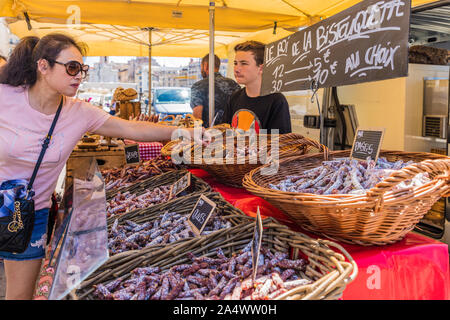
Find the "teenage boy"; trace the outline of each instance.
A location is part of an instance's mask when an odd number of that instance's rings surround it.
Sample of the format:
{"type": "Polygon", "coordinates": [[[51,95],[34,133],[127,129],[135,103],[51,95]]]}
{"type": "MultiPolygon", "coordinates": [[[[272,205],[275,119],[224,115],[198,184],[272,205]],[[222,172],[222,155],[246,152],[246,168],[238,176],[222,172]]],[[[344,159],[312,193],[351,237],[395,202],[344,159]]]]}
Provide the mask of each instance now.
{"type": "Polygon", "coordinates": [[[223,122],[231,124],[233,127],[245,130],[253,129],[257,132],[261,129],[267,129],[267,133],[271,133],[270,129],[278,129],[280,134],[291,132],[291,122],[288,102],[282,93],[275,93],[263,96],[260,95],[261,88],[264,56],[264,44],[256,41],[248,41],[235,46],[234,73],[237,83],[246,86],[232,94],[224,113],[223,122]]]}

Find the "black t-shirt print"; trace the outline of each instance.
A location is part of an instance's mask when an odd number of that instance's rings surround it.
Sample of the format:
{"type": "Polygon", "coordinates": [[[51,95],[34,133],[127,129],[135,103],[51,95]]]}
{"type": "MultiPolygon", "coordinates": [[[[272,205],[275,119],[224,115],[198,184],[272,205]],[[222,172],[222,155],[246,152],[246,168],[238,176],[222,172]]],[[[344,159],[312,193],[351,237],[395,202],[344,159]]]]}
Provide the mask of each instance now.
{"type": "Polygon", "coordinates": [[[282,93],[275,93],[263,96],[249,98],[244,87],[231,95],[230,99],[223,116],[223,122],[233,125],[233,119],[237,120],[235,116],[240,109],[247,109],[244,111],[251,111],[252,114],[256,115],[256,119],[259,123],[262,129],[267,129],[269,134],[271,129],[279,129],[279,134],[292,133],[291,122],[288,102],[282,93]]]}

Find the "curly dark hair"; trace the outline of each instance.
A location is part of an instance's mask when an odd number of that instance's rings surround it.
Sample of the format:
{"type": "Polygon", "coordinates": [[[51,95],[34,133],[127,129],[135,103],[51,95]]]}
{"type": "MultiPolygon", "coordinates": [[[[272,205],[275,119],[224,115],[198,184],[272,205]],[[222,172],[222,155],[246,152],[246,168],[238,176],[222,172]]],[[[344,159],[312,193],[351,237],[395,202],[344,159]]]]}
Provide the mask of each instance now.
{"type": "Polygon", "coordinates": [[[48,60],[50,67],[54,67],[54,62],[62,50],[72,46],[78,49],[81,54],[85,55],[87,47],[85,44],[76,42],[72,37],[58,33],[52,33],[41,38],[33,36],[24,37],[14,49],[10,56],[7,64],[0,70],[0,83],[4,84],[8,84],[12,86],[34,85],[37,80],[37,63],[40,59],[44,59],[48,60]]]}

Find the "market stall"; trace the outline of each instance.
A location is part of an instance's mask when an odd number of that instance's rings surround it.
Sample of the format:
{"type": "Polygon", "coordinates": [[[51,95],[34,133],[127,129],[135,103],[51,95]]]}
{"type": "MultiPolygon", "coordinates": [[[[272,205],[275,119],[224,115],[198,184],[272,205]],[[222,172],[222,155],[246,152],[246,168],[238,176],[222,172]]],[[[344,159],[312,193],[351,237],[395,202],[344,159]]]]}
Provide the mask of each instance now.
{"type": "MultiPolygon", "coordinates": [[[[262,242],[261,253],[253,255],[251,230],[255,229],[255,219],[249,217],[226,201],[219,193],[199,192],[195,191],[167,202],[151,204],[142,209],[108,217],[106,228],[96,227],[95,232],[108,232],[107,245],[109,256],[105,259],[102,253],[102,263],[89,268],[90,272],[84,276],[79,290],[70,294],[73,299],[150,299],[155,300],[190,299],[338,299],[349,282],[353,281],[359,270],[350,255],[339,245],[331,241],[315,240],[303,234],[291,231],[274,220],[265,220],[260,231],[262,242]],[[211,206],[204,206],[202,201],[207,201],[211,206]],[[255,263],[254,257],[259,257],[259,263],[255,263]],[[200,218],[205,213],[207,218],[200,218]]],[[[54,233],[63,241],[56,248],[54,241],[43,267],[35,298],[64,297],[79,284],[75,282],[68,289],[66,280],[71,277],[64,271],[70,259],[82,259],[87,263],[92,260],[93,249],[78,238],[75,248],[71,237],[87,232],[71,233],[73,222],[69,219],[67,236],[70,242],[66,243],[58,227],[54,233]],[[52,262],[54,254],[58,256],[56,264],[52,262]]],[[[96,195],[94,208],[86,189],[93,185],[89,179],[99,182],[98,176],[87,174],[88,181],[75,180],[74,188],[74,202],[63,200],[65,204],[73,205],[73,210],[88,213],[89,209],[99,208],[102,193],[96,195]],[[83,195],[82,203],[77,198],[77,194],[83,195]],[[80,202],[84,208],[76,207],[80,202]]],[[[114,197],[103,195],[105,201],[131,190],[148,190],[168,181],[175,181],[174,186],[178,185],[179,180],[166,178],[178,172],[172,171],[120,189],[114,197]]],[[[204,181],[194,175],[194,180],[204,181]]],[[[79,171],[74,175],[79,178],[79,171]]],[[[186,170],[180,174],[185,176],[186,170]]]]}
{"type": "MultiPolygon", "coordinates": [[[[349,150],[339,154],[328,153],[327,147],[298,135],[295,142],[283,149],[284,139],[280,139],[281,154],[280,171],[267,180],[254,174],[266,166],[263,162],[236,164],[221,164],[213,171],[213,163],[191,163],[189,172],[168,165],[166,173],[154,162],[129,164],[112,164],[108,172],[99,172],[93,159],[90,174],[74,174],[73,192],[79,197],[72,204],[75,211],[69,211],[67,228],[62,231],[68,238],[59,236],[62,242],[53,243],[51,253],[60,255],[64,264],[52,261],[48,256],[43,268],[36,298],[48,298],[49,288],[64,282],[67,287],[57,292],[58,299],[69,295],[75,299],[237,299],[449,299],[449,261],[447,245],[410,232],[417,221],[438,199],[449,192],[449,158],[389,151],[378,153],[371,159],[349,160],[343,167],[335,163],[349,157],[349,150]],[[360,189],[361,178],[380,161],[379,156],[386,156],[382,175],[368,174],[375,182],[360,189]],[[82,277],[67,285],[69,270],[65,270],[72,258],[83,266],[82,277]],[[381,225],[382,236],[370,227],[381,223],[367,219],[385,213],[401,216],[401,221],[388,218],[388,226],[381,225]],[[77,238],[94,232],[103,235],[90,240],[95,244],[91,247],[77,238]],[[80,212],[84,220],[71,223],[71,212],[80,212]],[[99,258],[93,266],[87,263],[91,254],[99,258]],[[315,155],[306,154],[309,150],[305,146],[316,146],[315,155]],[[199,206],[210,203],[209,211],[201,212],[199,206]],[[101,218],[92,225],[89,214],[101,218]],[[322,189],[304,190],[319,184],[322,189]],[[350,224],[357,230],[340,228],[350,224]],[[54,278],[54,266],[61,274],[54,278]],[[312,222],[310,216],[314,213],[319,217],[312,222]],[[300,180],[299,188],[289,189],[300,180]],[[79,292],[70,290],[81,284],[79,292]],[[210,187],[222,195],[210,193],[210,187]],[[264,219],[259,228],[260,213],[264,219]],[[356,188],[359,194],[349,194],[356,188]],[[293,161],[298,161],[297,165],[288,165],[293,161]],[[350,218],[350,223],[339,218],[350,218]]],[[[289,52],[298,56],[300,51],[286,49],[289,42],[284,38],[271,47],[279,56],[266,55],[276,79],[265,77],[264,93],[280,91],[282,87],[311,89],[315,92],[337,71],[326,50],[320,57],[304,56],[315,61],[327,62],[327,69],[315,68],[314,77],[307,73],[304,79],[293,71],[310,70],[313,65],[290,70],[292,78],[282,76],[286,62],[279,58],[289,52]]],[[[262,149],[251,145],[239,150],[236,136],[231,136],[234,153],[229,160],[248,160],[262,151],[271,152],[272,141],[262,149]]],[[[360,55],[338,57],[347,61],[353,75],[361,72],[359,78],[347,77],[345,84],[359,82],[367,68],[356,70],[360,55]]],[[[14,16],[20,11],[39,18],[31,2],[24,1],[20,9],[1,8],[7,15],[14,16]]],[[[367,81],[406,75],[404,60],[398,68],[387,76],[385,69],[367,81]]],[[[337,74],[327,85],[339,85],[343,83],[337,74]]],[[[113,2],[109,13],[122,9],[121,4],[113,2]]],[[[295,9],[310,22],[318,18],[295,9]]],[[[83,7],[89,17],[96,5],[83,7]]],[[[125,147],[121,151],[122,161],[129,161],[125,147]]],[[[60,7],[49,9],[61,19],[60,7]]],[[[285,18],[284,24],[299,18],[295,16],[285,18]]],[[[300,35],[308,38],[307,29],[304,34],[295,33],[291,40],[300,35]]],[[[290,56],[293,64],[304,59],[290,56]]],[[[98,18],[98,22],[109,21],[106,15],[98,18]]],[[[189,145],[185,150],[196,151],[195,145],[189,145]]],[[[129,3],[140,10],[144,4],[129,3]]],[[[169,9],[149,3],[150,8],[169,9]]],[[[193,15],[199,8],[186,8],[193,15]]],[[[204,20],[190,23],[205,26],[204,20]]],[[[401,26],[391,30],[401,30],[405,25],[403,19],[401,26]]],[[[366,44],[365,50],[375,50],[366,44]]],[[[222,28],[233,28],[219,23],[222,28]]]]}

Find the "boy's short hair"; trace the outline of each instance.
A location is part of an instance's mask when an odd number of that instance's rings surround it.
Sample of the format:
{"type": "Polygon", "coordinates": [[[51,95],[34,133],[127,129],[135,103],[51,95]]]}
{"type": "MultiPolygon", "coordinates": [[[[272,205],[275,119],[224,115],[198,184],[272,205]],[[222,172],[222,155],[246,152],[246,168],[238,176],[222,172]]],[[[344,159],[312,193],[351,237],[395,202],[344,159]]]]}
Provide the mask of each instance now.
{"type": "Polygon", "coordinates": [[[263,64],[264,60],[264,53],[265,45],[259,41],[255,41],[251,40],[252,41],[247,41],[236,45],[234,48],[234,52],[241,51],[249,51],[253,53],[257,66],[263,64]]]}
{"type": "MultiPolygon", "coordinates": [[[[214,55],[214,63],[215,69],[219,69],[220,67],[221,62],[219,57],[216,55],[214,55]]],[[[208,65],[209,63],[209,54],[205,55],[202,59],[201,64],[207,63],[208,65]]]]}

